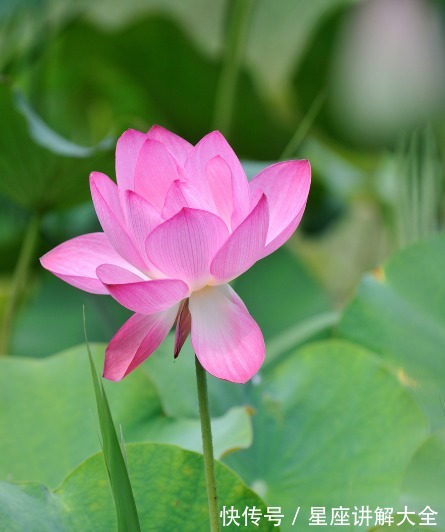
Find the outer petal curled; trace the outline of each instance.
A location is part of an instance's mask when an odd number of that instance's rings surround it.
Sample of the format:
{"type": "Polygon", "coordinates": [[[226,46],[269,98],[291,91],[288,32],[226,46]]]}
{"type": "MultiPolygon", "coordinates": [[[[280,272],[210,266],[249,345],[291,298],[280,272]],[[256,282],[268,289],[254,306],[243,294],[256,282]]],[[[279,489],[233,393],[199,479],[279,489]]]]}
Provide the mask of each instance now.
{"type": "Polygon", "coordinates": [[[218,282],[227,282],[235,278],[240,275],[252,266],[255,262],[261,258],[264,251],[269,222],[267,199],[263,194],[254,209],[240,225],[235,230],[217,253],[212,262],[210,270],[212,274],[218,282]]]}
{"type": "Polygon", "coordinates": [[[166,279],[154,280],[143,280],[134,276],[134,279],[123,276],[119,267],[105,264],[101,266],[97,269],[97,275],[101,281],[105,284],[110,294],[123,306],[133,311],[144,314],[153,314],[167,309],[174,305],[183,299],[188,295],[188,288],[186,284],[179,280],[166,279]]]}
{"type": "Polygon", "coordinates": [[[308,196],[311,178],[310,164],[305,159],[278,163],[270,166],[258,174],[250,183],[251,194],[252,198],[258,197],[262,192],[266,195],[269,206],[269,227],[264,256],[270,254],[283,244],[291,235],[298,225],[302,217],[308,196]]]}
{"type": "Polygon", "coordinates": [[[215,377],[238,383],[244,383],[257,373],[264,359],[265,353],[265,345],[261,330],[254,320],[237,299],[232,298],[227,286],[207,287],[202,290],[191,295],[189,302],[189,307],[192,318],[191,335],[191,340],[197,356],[204,368],[215,377]]]}
{"type": "Polygon", "coordinates": [[[97,277],[96,270],[100,265],[105,263],[112,264],[134,274],[139,272],[119,255],[111,245],[104,233],[91,233],[74,238],[63,243],[47,253],[40,259],[42,266],[66,282],[87,292],[99,294],[109,294],[108,290],[97,277]]]}
{"type": "Polygon", "coordinates": [[[113,381],[119,381],[132,371],[154,352],[164,339],[173,325],[178,309],[179,305],[175,305],[174,307],[159,313],[147,316],[140,314],[133,315],[119,330],[108,345],[105,355],[104,377],[113,381]]]}

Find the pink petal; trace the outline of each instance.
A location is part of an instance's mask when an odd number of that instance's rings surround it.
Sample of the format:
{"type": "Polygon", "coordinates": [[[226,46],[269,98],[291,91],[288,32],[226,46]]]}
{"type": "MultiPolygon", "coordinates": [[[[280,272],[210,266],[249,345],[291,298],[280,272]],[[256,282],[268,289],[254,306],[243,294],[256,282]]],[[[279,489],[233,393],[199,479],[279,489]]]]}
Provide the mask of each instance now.
{"type": "Polygon", "coordinates": [[[297,215],[285,229],[274,239],[266,245],[262,258],[272,253],[282,245],[290,238],[297,228],[302,218],[305,208],[305,204],[303,206],[297,215]]]}
{"type": "Polygon", "coordinates": [[[133,273],[137,271],[119,255],[111,245],[104,233],[93,233],[76,237],[61,244],[41,257],[40,261],[42,266],[69,284],[88,292],[100,294],[108,294],[109,292],[97,276],[96,271],[99,265],[106,263],[118,266],[133,273]]]}
{"type": "Polygon", "coordinates": [[[147,138],[157,140],[162,143],[181,165],[183,165],[188,155],[194,146],[179,136],[158,125],[154,125],[147,133],[147,138]]]}
{"type": "Polygon", "coordinates": [[[216,377],[238,383],[245,383],[257,373],[264,359],[265,353],[265,346],[263,337],[259,327],[248,312],[238,303],[232,300],[226,286],[207,287],[200,291],[192,294],[189,301],[190,312],[192,317],[191,340],[198,359],[206,370],[216,377]]]}
{"type": "Polygon", "coordinates": [[[264,193],[255,207],[247,217],[235,230],[217,253],[212,262],[210,270],[212,274],[218,282],[227,282],[240,275],[252,266],[255,262],[261,258],[264,251],[269,222],[268,207],[268,203],[264,193]]]}
{"type": "Polygon", "coordinates": [[[120,304],[133,311],[143,314],[151,314],[168,309],[180,301],[188,295],[188,288],[186,284],[179,280],[166,279],[154,280],[143,280],[123,274],[120,268],[106,264],[97,268],[97,276],[106,286],[109,292],[120,304]]]}
{"type": "Polygon", "coordinates": [[[185,170],[189,180],[205,195],[207,190],[206,168],[209,161],[218,155],[227,163],[232,175],[232,179],[233,195],[240,207],[238,223],[247,216],[249,209],[250,197],[247,179],[244,171],[236,155],[221,133],[217,131],[213,131],[201,139],[189,155],[185,164],[185,170]]]}
{"type": "Polygon", "coordinates": [[[304,160],[277,163],[270,166],[258,174],[250,183],[251,196],[256,197],[262,193],[266,195],[269,205],[269,228],[264,256],[269,254],[280,246],[289,238],[300,222],[306,203],[309,191],[311,179],[311,173],[309,161],[304,160]]]}
{"type": "Polygon", "coordinates": [[[133,191],[127,190],[124,194],[124,203],[127,222],[127,232],[131,235],[134,242],[139,253],[147,264],[149,273],[156,269],[151,265],[146,256],[145,243],[150,232],[161,223],[161,217],[157,210],[147,201],[133,191]]]}
{"type": "Polygon", "coordinates": [[[164,207],[162,211],[162,218],[165,220],[172,217],[185,207],[204,210],[209,210],[209,206],[192,185],[186,182],[177,180],[172,183],[169,189],[166,196],[164,207]]]}
{"type": "Polygon", "coordinates": [[[134,190],[134,177],[136,164],[141,148],[147,137],[144,133],[131,129],[129,129],[123,133],[117,142],[115,162],[116,168],[116,179],[118,184],[121,189],[126,190],[124,189],[134,190]]]}
{"type": "Polygon", "coordinates": [[[223,219],[227,226],[231,229],[231,219],[234,207],[233,202],[232,175],[229,167],[225,161],[219,155],[209,160],[206,166],[206,175],[215,209],[214,212],[223,219]]]}
{"type": "Polygon", "coordinates": [[[174,158],[163,144],[156,140],[147,139],[144,143],[140,151],[135,173],[135,191],[142,196],[148,201],[161,213],[166,195],[172,183],[180,177],[178,173],[177,164],[174,158]]]}
{"type": "Polygon", "coordinates": [[[164,339],[173,325],[178,309],[178,305],[164,311],[150,315],[135,314],[122,326],[113,338],[107,348],[105,354],[104,377],[113,381],[119,381],[132,371],[154,352],[164,339]]]}
{"type": "Polygon", "coordinates": [[[248,310],[244,302],[231,286],[227,284],[227,285],[224,286],[227,288],[229,296],[235,304],[239,306],[240,308],[246,312],[248,312],[248,310]]]}
{"type": "Polygon", "coordinates": [[[228,237],[228,229],[222,220],[210,212],[199,210],[183,208],[180,212],[153,230],[146,242],[147,255],[156,267],[169,277],[184,280],[189,286],[191,290],[199,289],[210,281],[210,264],[215,254],[228,237]]]}
{"type": "Polygon", "coordinates": [[[107,263],[103,263],[96,268],[96,275],[104,285],[112,285],[119,284],[136,283],[149,280],[146,276],[137,270],[136,271],[131,271],[123,267],[107,263]]]}
{"type": "Polygon", "coordinates": [[[116,213],[118,203],[115,195],[111,192],[114,186],[117,192],[117,186],[103,174],[93,173],[90,177],[90,185],[92,197],[96,212],[102,227],[110,242],[117,252],[120,255],[127,261],[143,271],[148,269],[141,255],[134,244],[125,227],[123,217],[121,213],[116,213]]]}

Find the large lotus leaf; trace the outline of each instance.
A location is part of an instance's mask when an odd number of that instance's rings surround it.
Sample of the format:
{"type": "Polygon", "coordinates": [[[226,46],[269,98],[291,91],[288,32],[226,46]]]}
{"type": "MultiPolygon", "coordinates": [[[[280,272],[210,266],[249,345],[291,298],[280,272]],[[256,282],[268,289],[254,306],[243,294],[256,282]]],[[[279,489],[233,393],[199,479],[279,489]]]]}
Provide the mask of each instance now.
{"type": "Polygon", "coordinates": [[[443,410],[441,399],[445,392],[445,237],[441,235],[406,249],[393,256],[384,266],[373,274],[366,276],[359,287],[356,295],[346,309],[338,329],[339,336],[349,339],[370,349],[380,356],[408,389],[420,399],[428,414],[433,427],[443,426],[443,410]]]}
{"type": "MultiPolygon", "coordinates": [[[[85,346],[81,346],[57,355],[38,360],[19,357],[4,357],[0,359],[0,478],[12,480],[32,480],[55,486],[74,467],[87,457],[100,449],[92,382],[85,346]]],[[[150,441],[174,443],[199,452],[202,448],[199,419],[177,419],[165,415],[153,384],[144,372],[138,369],[120,383],[104,382],[116,426],[121,426],[125,442],[150,441]]],[[[224,416],[213,420],[215,440],[215,452],[218,457],[232,450],[248,446],[251,442],[250,417],[244,408],[235,408],[224,416]]],[[[104,346],[96,345],[92,351],[98,368],[102,366],[104,346]]],[[[177,395],[178,402],[183,399],[177,395]]]]}
{"type": "MultiPolygon", "coordinates": [[[[103,457],[101,453],[91,457],[74,470],[56,490],[52,491],[40,484],[29,483],[19,484],[0,482],[0,532],[49,532],[100,531],[112,532],[116,530],[115,515],[103,457]]],[[[142,530],[185,531],[209,531],[208,507],[204,476],[204,466],[202,456],[170,445],[154,444],[133,444],[127,446],[128,466],[142,530]]],[[[258,496],[245,486],[239,478],[223,464],[216,463],[220,507],[233,506],[242,512],[246,507],[257,507],[262,513],[266,513],[265,505],[258,496]]],[[[242,529],[253,530],[271,530],[274,524],[263,518],[257,527],[252,524],[242,529]]]]}
{"type": "MultiPolygon", "coordinates": [[[[110,128],[120,131],[127,127],[144,130],[156,122],[178,133],[191,142],[196,142],[213,128],[213,111],[220,64],[204,51],[197,48],[171,18],[149,15],[140,16],[129,25],[110,31],[83,21],[75,21],[44,51],[28,74],[32,83],[32,103],[52,126],[66,135],[73,135],[78,142],[88,139],[93,142],[105,135],[110,128]],[[59,72],[57,77],[47,74],[54,71],[59,72]]],[[[242,71],[239,81],[231,140],[239,155],[262,158],[276,158],[282,151],[292,132],[292,128],[282,122],[277,114],[269,112],[255,90],[246,71],[242,71]]]]}
{"type": "MultiPolygon", "coordinates": [[[[406,472],[402,487],[402,492],[399,507],[394,509],[393,515],[394,523],[390,526],[397,526],[399,530],[405,531],[412,530],[445,531],[445,507],[443,494],[445,490],[445,470],[444,466],[445,446],[445,434],[443,430],[430,435],[423,441],[414,454],[406,472]],[[404,518],[403,513],[405,507],[409,513],[407,519],[402,523],[404,518]]],[[[387,530],[387,526],[376,526],[373,531],[387,530]]]]}
{"type": "MultiPolygon", "coordinates": [[[[445,530],[445,503],[443,494],[445,493],[445,434],[443,430],[434,434],[427,439],[423,443],[416,452],[407,470],[403,485],[403,504],[407,506],[418,513],[425,511],[426,507],[430,507],[436,513],[435,520],[438,526],[434,527],[432,525],[430,529],[445,530]]],[[[428,522],[428,517],[423,513],[422,527],[425,527],[428,522]]],[[[426,509],[426,513],[430,512],[426,509]]]]}
{"type": "MultiPolygon", "coordinates": [[[[214,411],[223,412],[233,403],[250,405],[254,410],[254,443],[250,449],[227,458],[228,462],[264,497],[268,504],[286,507],[287,516],[284,526],[290,526],[297,507],[302,506],[298,526],[308,525],[310,506],[330,506],[390,505],[403,510],[400,487],[411,456],[426,434],[426,421],[419,407],[399,381],[395,379],[374,354],[347,342],[332,341],[306,346],[274,366],[261,370],[260,376],[241,386],[208,377],[210,402],[214,411]]],[[[187,388],[194,376],[193,353],[188,343],[175,362],[171,356],[172,344],[171,338],[160,351],[170,353],[170,357],[157,354],[144,364],[144,368],[154,380],[160,392],[161,399],[168,413],[194,414],[197,402],[187,388]],[[180,404],[174,399],[179,393],[184,399],[180,404]]]]}
{"type": "Polygon", "coordinates": [[[425,436],[427,424],[423,414],[413,398],[373,354],[356,345],[344,341],[330,340],[305,346],[264,376],[263,382],[256,386],[256,413],[254,417],[254,442],[251,448],[226,459],[242,478],[262,496],[268,505],[280,506],[289,518],[283,524],[283,530],[292,529],[291,523],[297,507],[302,507],[298,518],[299,530],[313,529],[309,524],[310,509],[314,506],[327,507],[329,525],[330,508],[342,506],[352,508],[363,505],[398,507],[403,477],[412,455],[425,436]]]}
{"type": "Polygon", "coordinates": [[[88,175],[92,170],[100,168],[104,170],[110,169],[111,155],[109,142],[102,143],[94,148],[82,147],[66,140],[46,126],[18,93],[13,93],[8,85],[0,82],[0,115],[7,126],[0,129],[0,193],[22,206],[43,212],[56,207],[63,207],[81,201],[89,196],[88,175]]]}

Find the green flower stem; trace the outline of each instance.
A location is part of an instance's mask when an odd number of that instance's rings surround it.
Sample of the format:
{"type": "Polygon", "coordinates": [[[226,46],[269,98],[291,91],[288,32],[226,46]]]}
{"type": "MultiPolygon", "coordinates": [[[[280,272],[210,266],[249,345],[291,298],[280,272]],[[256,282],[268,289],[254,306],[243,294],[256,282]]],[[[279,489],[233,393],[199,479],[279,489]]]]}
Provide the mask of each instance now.
{"type": "Polygon", "coordinates": [[[209,507],[211,532],[220,532],[220,527],[217,487],[216,482],[211,426],[207,388],[206,373],[204,369],[201,365],[197,357],[195,355],[195,362],[197,382],[199,408],[201,425],[205,473],[209,507]]]}
{"type": "Polygon", "coordinates": [[[8,353],[13,320],[17,307],[19,301],[28,276],[29,268],[35,249],[38,239],[40,223],[40,216],[34,215],[30,220],[27,228],[19,256],[13,276],[4,314],[3,320],[0,331],[0,356],[8,353]]]}
{"type": "Polygon", "coordinates": [[[250,13],[255,0],[236,0],[232,3],[233,8],[230,14],[230,18],[226,38],[225,40],[227,44],[224,49],[223,64],[221,70],[216,92],[216,98],[214,112],[213,126],[227,136],[229,135],[233,111],[235,92],[242,56],[246,39],[250,13]]]}

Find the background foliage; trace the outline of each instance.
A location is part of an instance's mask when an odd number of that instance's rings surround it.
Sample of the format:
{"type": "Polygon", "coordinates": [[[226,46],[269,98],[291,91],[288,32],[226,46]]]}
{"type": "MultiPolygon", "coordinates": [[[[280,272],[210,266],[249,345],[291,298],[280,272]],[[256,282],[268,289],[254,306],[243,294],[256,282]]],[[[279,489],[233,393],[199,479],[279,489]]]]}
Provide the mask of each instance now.
{"type": "MultiPolygon", "coordinates": [[[[130,314],[107,297],[82,293],[41,271],[37,257],[66,239],[100,229],[89,195],[87,174],[94,169],[113,175],[114,141],[125,128],[147,129],[156,122],[195,142],[214,127],[222,130],[240,157],[250,178],[268,163],[285,158],[309,158],[314,180],[302,225],[288,244],[238,279],[235,287],[263,331],[267,346],[266,364],[250,383],[240,386],[211,379],[210,389],[222,506],[282,507],[282,530],[288,530],[299,506],[298,529],[309,529],[310,506],[393,507],[395,516],[406,505],[417,513],[428,505],[438,512],[436,530],[445,530],[444,480],[445,432],[444,428],[445,344],[444,132],[445,44],[442,2],[407,0],[186,0],[97,0],[93,2],[60,0],[7,0],[0,3],[0,257],[0,497],[0,531],[113,530],[116,525],[102,456],[87,356],[83,343],[82,304],[86,307],[88,334],[93,341],[96,366],[101,367],[105,344],[130,314]]],[[[192,352],[189,343],[174,363],[171,339],[122,384],[104,383],[115,422],[127,445],[129,469],[142,530],[208,530],[192,352]]],[[[262,518],[261,527],[271,529],[274,523],[262,518]]]]}

